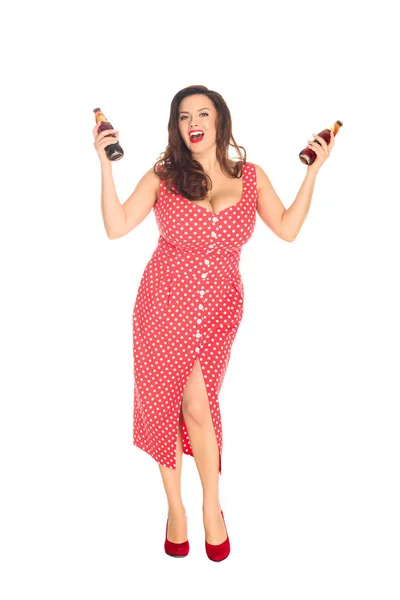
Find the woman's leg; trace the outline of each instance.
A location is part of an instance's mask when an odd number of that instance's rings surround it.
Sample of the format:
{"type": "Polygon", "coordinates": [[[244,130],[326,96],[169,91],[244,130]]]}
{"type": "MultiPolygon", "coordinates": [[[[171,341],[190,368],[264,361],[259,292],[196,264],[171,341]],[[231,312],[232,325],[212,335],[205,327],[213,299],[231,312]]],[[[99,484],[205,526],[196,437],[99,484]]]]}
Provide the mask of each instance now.
{"type": "Polygon", "coordinates": [[[165,491],[167,496],[168,508],[168,527],[167,536],[169,541],[176,543],[180,543],[187,540],[187,525],[185,509],[182,501],[181,492],[182,453],[181,421],[182,415],[181,411],[178,430],[176,456],[176,470],[158,464],[161,474],[165,491]]]}
{"type": "Polygon", "coordinates": [[[226,531],[221,512],[221,508],[219,500],[219,452],[214,427],[212,421],[208,397],[200,364],[197,358],[186,383],[183,395],[182,408],[192,450],[203,488],[203,521],[207,542],[211,544],[221,544],[226,538],[226,531]]]}

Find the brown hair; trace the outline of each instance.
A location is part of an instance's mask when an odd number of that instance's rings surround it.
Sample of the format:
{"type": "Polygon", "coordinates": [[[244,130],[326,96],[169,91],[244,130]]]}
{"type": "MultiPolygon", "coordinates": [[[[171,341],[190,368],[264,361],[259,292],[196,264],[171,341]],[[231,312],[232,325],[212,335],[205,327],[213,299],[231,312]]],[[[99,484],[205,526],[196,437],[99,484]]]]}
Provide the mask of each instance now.
{"type": "Polygon", "coordinates": [[[223,172],[228,176],[240,178],[242,174],[242,168],[246,160],[246,152],[243,147],[237,145],[232,134],[232,123],[230,111],[223,97],[217,92],[200,85],[195,85],[181,89],[174,97],[171,103],[168,127],[168,146],[154,165],[154,172],[166,182],[167,191],[171,192],[171,186],[175,187],[177,192],[190,200],[201,200],[206,197],[209,183],[212,189],[212,182],[210,178],[205,172],[201,163],[194,159],[181,136],[178,126],[178,114],[180,102],[184,97],[196,94],[203,94],[211,100],[217,112],[216,121],[216,156],[223,172]],[[235,162],[229,158],[228,149],[229,145],[234,146],[241,157],[240,148],[244,150],[244,159],[235,162]]]}

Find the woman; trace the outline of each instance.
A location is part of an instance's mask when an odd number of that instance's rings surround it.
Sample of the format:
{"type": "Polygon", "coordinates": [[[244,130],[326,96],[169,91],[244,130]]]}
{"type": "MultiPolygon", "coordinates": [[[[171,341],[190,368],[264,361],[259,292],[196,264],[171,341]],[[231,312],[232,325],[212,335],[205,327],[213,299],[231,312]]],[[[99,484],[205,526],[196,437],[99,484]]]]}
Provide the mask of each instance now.
{"type": "Polygon", "coordinates": [[[103,151],[110,142],[107,137],[112,132],[118,137],[118,130],[106,130],[97,135],[97,124],[93,130],[102,170],[102,213],[108,237],[114,239],[125,235],[139,225],[153,208],[160,234],[157,246],[145,268],[138,290],[133,312],[134,402],[133,444],[146,452],[158,462],[168,503],[168,514],[164,549],[171,556],[186,556],[189,551],[186,514],[181,495],[182,452],[194,457],[203,488],[203,518],[207,556],[214,561],[224,560],[230,552],[230,544],[219,500],[219,477],[221,473],[222,427],[218,397],[230,357],[231,348],[242,318],[244,293],[239,267],[241,248],[252,237],[257,212],[265,224],[284,241],[294,241],[309,210],[316,174],[334,146],[334,136],[328,146],[322,138],[313,134],[320,144],[309,142],[318,157],[308,170],[294,203],[286,211],[265,173],[258,165],[246,162],[246,151],[242,161],[234,162],[228,156],[229,144],[240,151],[233,137],[230,111],[221,95],[202,86],[190,86],[178,92],[172,100],[168,126],[169,140],[164,156],[144,175],[127,201],[121,206],[116,193],[111,171],[112,165],[103,151]]]}

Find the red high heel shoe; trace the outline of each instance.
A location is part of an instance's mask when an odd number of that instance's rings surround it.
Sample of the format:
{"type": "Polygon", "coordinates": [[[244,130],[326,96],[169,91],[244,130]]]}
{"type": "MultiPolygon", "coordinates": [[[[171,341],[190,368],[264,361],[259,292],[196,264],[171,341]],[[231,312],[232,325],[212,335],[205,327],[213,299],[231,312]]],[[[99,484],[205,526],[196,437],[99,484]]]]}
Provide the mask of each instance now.
{"type": "MultiPolygon", "coordinates": [[[[205,546],[207,555],[209,559],[214,561],[219,562],[225,559],[229,555],[230,551],[230,543],[228,534],[227,532],[227,536],[226,540],[221,543],[216,545],[210,544],[205,540],[205,546]]],[[[226,528],[225,520],[224,519],[223,512],[221,509],[221,512],[224,522],[226,528]]]]}
{"type": "Polygon", "coordinates": [[[164,547],[166,554],[174,557],[178,557],[178,558],[187,556],[189,552],[189,544],[188,540],[181,543],[176,543],[172,542],[167,539],[168,523],[168,517],[167,520],[166,533],[164,547]]]}

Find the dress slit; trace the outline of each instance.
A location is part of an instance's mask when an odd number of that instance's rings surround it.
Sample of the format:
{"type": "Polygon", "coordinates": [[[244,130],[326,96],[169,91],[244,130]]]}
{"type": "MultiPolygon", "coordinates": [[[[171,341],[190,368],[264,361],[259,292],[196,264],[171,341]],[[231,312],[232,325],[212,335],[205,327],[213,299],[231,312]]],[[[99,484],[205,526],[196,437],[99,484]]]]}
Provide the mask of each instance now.
{"type": "MultiPolygon", "coordinates": [[[[201,355],[197,355],[191,364],[185,381],[182,388],[181,398],[178,413],[178,422],[177,437],[179,432],[179,418],[181,413],[183,397],[183,393],[188,379],[197,360],[199,361],[199,363],[203,379],[204,386],[207,397],[210,414],[216,440],[219,458],[218,463],[219,474],[221,474],[221,449],[218,442],[218,438],[213,417],[212,417],[210,397],[208,391],[201,358],[201,355]]],[[[182,441],[183,453],[193,456],[193,451],[190,444],[190,440],[183,413],[182,410],[182,441]]],[[[176,446],[177,444],[177,438],[176,439],[176,446]]],[[[175,467],[176,469],[176,462],[175,467]]]]}
{"type": "Polygon", "coordinates": [[[209,394],[207,389],[206,380],[204,376],[203,365],[202,366],[201,356],[201,352],[198,357],[199,362],[201,371],[202,373],[204,384],[207,396],[209,409],[212,423],[216,440],[218,451],[219,458],[218,463],[219,474],[221,475],[221,450],[220,446],[218,442],[218,438],[213,417],[212,416],[210,399],[209,394]]]}

